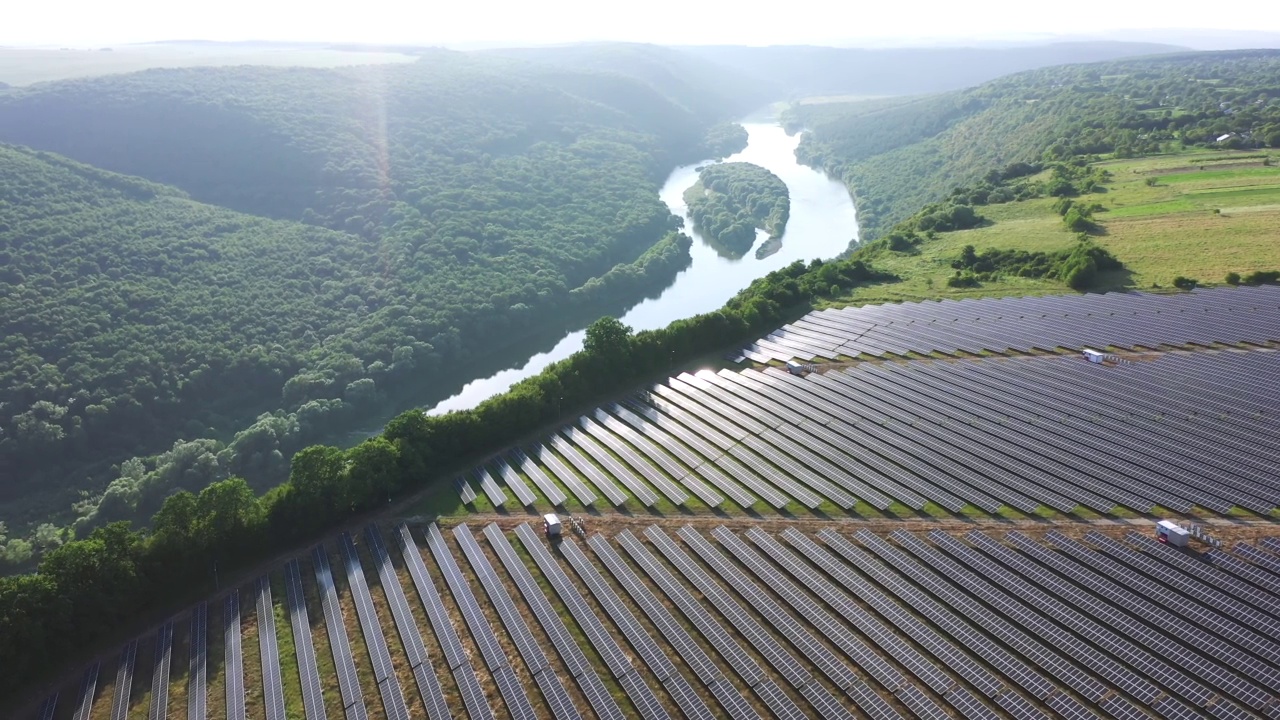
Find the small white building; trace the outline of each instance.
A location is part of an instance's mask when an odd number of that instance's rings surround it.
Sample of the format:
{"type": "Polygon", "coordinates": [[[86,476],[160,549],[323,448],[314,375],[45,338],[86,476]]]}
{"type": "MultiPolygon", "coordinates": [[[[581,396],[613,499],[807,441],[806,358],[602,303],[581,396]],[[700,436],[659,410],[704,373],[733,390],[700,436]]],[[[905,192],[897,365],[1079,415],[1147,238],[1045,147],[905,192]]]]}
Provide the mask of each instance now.
{"type": "Polygon", "coordinates": [[[1179,547],[1187,547],[1191,533],[1186,529],[1169,520],[1160,520],[1156,526],[1156,537],[1160,542],[1179,547]]]}
{"type": "Polygon", "coordinates": [[[788,360],[786,363],[786,368],[788,372],[794,375],[803,375],[805,370],[805,366],[797,361],[795,360],[788,360]]]}
{"type": "Polygon", "coordinates": [[[544,524],[544,531],[547,537],[552,538],[557,538],[561,537],[562,531],[562,523],[557,514],[551,513],[543,516],[544,524]]]}
{"type": "Polygon", "coordinates": [[[1102,352],[1086,348],[1083,351],[1083,356],[1092,363],[1103,363],[1107,356],[1102,352]]]}

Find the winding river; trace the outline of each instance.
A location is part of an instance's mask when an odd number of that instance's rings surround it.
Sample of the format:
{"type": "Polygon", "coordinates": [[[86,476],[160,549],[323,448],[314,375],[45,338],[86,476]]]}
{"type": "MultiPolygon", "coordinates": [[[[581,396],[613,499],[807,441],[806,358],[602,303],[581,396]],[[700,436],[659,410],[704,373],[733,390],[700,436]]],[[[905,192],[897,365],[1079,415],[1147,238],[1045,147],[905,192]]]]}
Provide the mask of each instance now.
{"type": "MultiPolygon", "coordinates": [[[[794,152],[801,136],[790,136],[768,116],[753,116],[741,122],[749,134],[748,147],[726,161],[745,161],[767,168],[785,182],[790,192],[791,212],[780,250],[759,260],[753,251],[738,259],[724,257],[693,230],[682,195],[696,180],[699,163],[677,168],[669,175],[659,195],[673,213],[684,218],[687,232],[693,236],[692,262],[658,297],[640,302],[623,315],[621,321],[637,331],[662,327],[677,319],[715,310],[755,279],[798,260],[835,257],[857,236],[856,213],[846,187],[820,172],[798,164],[794,152]]],[[[468,383],[458,392],[428,410],[429,415],[470,408],[580,349],[586,332],[580,329],[563,337],[552,349],[537,354],[520,364],[468,383]]]]}

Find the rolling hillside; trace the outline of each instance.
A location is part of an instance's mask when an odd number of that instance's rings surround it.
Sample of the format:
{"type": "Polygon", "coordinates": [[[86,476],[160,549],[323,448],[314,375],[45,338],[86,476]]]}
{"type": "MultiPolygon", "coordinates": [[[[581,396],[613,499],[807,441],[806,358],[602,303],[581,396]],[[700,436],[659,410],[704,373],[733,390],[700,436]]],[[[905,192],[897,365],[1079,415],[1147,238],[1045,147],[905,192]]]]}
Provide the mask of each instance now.
{"type": "Polygon", "coordinates": [[[1192,146],[1213,146],[1217,138],[1234,133],[1253,145],[1268,145],[1280,127],[1280,88],[1275,81],[1280,51],[1259,50],[1154,57],[1043,69],[1013,75],[964,91],[897,102],[793,105],[788,122],[809,128],[798,152],[803,161],[844,179],[856,196],[864,239],[876,239],[925,204],[941,200],[956,186],[976,184],[987,174],[1011,164],[1069,159],[1079,155],[1115,154],[1124,157],[1192,146]]]}
{"type": "Polygon", "coordinates": [[[687,247],[656,191],[667,170],[683,158],[702,157],[708,130],[741,110],[725,98],[689,109],[647,80],[616,73],[565,70],[511,59],[438,51],[412,64],[338,70],[252,67],[178,69],[51,83],[0,93],[0,142],[0,202],[11,209],[0,224],[4,325],[0,436],[0,519],[17,542],[3,556],[20,562],[35,549],[21,540],[44,522],[46,543],[56,544],[59,524],[143,517],[176,486],[198,489],[219,476],[244,475],[263,485],[283,479],[291,452],[397,402],[406,388],[430,383],[437,374],[592,309],[637,299],[687,263],[687,247]]]}

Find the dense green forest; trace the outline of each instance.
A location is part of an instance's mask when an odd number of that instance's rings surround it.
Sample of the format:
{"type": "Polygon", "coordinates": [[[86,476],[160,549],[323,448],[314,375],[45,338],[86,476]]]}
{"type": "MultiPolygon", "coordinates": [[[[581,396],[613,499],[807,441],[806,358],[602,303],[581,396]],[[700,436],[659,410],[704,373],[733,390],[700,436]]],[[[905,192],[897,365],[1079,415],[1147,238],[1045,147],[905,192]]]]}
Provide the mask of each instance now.
{"type": "Polygon", "coordinates": [[[790,213],[789,189],[782,180],[765,168],[746,162],[710,164],[699,171],[698,181],[684,193],[689,215],[697,230],[733,257],[741,257],[755,244],[757,228],[764,230],[770,239],[782,238],[790,213]]]}
{"type": "Polygon", "coordinates": [[[696,113],[644,79],[441,51],[415,64],[336,70],[239,67],[167,70],[47,84],[0,94],[0,140],[34,146],[0,145],[0,476],[1,559],[19,563],[67,538],[58,528],[74,521],[81,531],[114,519],[147,517],[169,492],[240,474],[260,486],[283,479],[291,453],[395,403],[405,390],[535,332],[553,330],[662,287],[688,262],[688,242],[656,191],[671,166],[740,149],[745,132],[722,122],[744,108],[708,88],[696,113]]]}
{"type": "Polygon", "coordinates": [[[874,240],[923,205],[943,198],[957,185],[980,186],[985,174],[1004,166],[1111,152],[1120,157],[1192,146],[1231,148],[1280,144],[1280,51],[1261,50],[1174,55],[1040,69],[1003,78],[966,91],[896,102],[794,105],[786,115],[789,126],[809,128],[796,154],[802,161],[843,179],[856,194],[862,237],[874,240]]]}

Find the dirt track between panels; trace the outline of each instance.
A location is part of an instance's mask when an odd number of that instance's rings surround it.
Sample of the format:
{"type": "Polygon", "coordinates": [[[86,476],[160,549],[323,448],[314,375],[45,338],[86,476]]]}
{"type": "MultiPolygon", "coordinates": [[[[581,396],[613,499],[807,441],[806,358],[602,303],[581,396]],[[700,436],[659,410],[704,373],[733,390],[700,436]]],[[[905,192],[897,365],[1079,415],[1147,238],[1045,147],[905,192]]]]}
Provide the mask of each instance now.
{"type": "MultiPolygon", "coordinates": [[[[673,517],[629,516],[621,514],[578,516],[588,534],[601,533],[611,536],[624,529],[636,530],[655,524],[669,529],[688,525],[707,530],[722,525],[736,531],[756,527],[773,534],[789,527],[797,527],[809,534],[829,527],[843,534],[865,529],[882,535],[898,529],[918,534],[940,529],[951,534],[963,534],[975,530],[998,535],[1014,531],[1039,539],[1054,530],[1071,537],[1082,537],[1092,530],[1117,539],[1130,532],[1151,534],[1154,522],[1147,518],[1103,518],[1092,520],[1049,520],[986,518],[886,519],[835,518],[831,519],[809,518],[792,519],[776,516],[758,518],[740,517],[729,518],[707,515],[673,517]]],[[[1215,518],[1201,523],[1225,546],[1240,542],[1249,542],[1261,537],[1280,535],[1280,522],[1262,519],[1254,520],[1215,518]]],[[[448,527],[464,523],[477,527],[495,523],[505,530],[510,530],[522,523],[536,523],[536,518],[495,513],[475,513],[467,516],[440,518],[438,523],[448,527]]]]}

